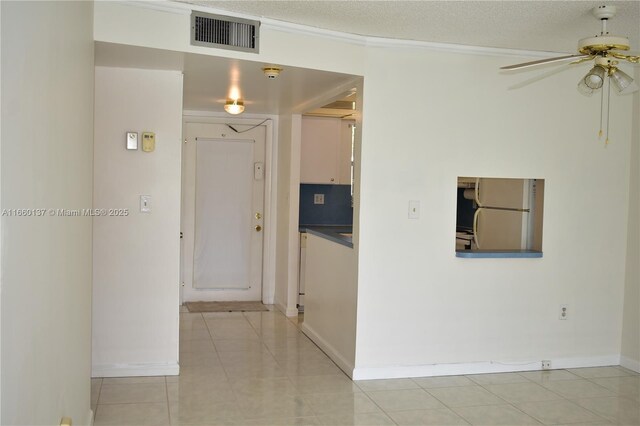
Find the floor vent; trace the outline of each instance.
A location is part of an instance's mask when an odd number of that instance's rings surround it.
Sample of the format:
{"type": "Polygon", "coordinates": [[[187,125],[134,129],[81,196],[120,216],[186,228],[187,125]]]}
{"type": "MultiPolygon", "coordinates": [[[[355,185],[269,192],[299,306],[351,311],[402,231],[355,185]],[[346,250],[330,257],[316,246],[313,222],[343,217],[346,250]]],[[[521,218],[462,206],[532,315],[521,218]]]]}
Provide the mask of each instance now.
{"type": "Polygon", "coordinates": [[[191,16],[191,45],[220,48],[255,53],[259,52],[258,46],[260,21],[256,21],[198,12],[193,12],[191,16]]]}

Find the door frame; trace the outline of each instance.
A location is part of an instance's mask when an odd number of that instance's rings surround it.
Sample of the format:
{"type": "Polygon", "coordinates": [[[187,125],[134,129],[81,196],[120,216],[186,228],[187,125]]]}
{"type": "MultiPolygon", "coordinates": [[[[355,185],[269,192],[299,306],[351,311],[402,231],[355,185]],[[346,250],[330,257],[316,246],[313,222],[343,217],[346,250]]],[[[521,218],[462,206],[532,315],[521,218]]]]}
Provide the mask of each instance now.
{"type": "MultiPolygon", "coordinates": [[[[195,123],[206,124],[225,124],[245,126],[259,125],[265,119],[269,120],[260,125],[265,127],[265,176],[264,199],[264,225],[262,271],[262,303],[267,304],[273,304],[275,297],[275,261],[277,216],[276,211],[277,202],[276,167],[277,137],[274,133],[277,128],[278,117],[271,115],[253,115],[240,118],[236,117],[231,117],[227,114],[184,110],[183,115],[183,131],[182,142],[183,148],[185,143],[185,131],[187,124],[195,123]]],[[[185,241],[181,239],[180,267],[180,304],[183,303],[184,270],[183,265],[183,253],[182,246],[185,241]]],[[[182,221],[183,221],[182,208],[184,200],[184,193],[182,189],[184,184],[184,155],[182,155],[181,162],[181,232],[183,232],[182,221]]]]}

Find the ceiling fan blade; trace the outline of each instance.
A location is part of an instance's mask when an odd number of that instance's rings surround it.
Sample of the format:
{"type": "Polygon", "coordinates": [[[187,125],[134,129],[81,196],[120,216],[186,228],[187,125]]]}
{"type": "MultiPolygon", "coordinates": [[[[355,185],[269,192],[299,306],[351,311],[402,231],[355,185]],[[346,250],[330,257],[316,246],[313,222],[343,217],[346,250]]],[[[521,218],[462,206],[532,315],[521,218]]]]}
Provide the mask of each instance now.
{"type": "Polygon", "coordinates": [[[520,82],[508,87],[508,90],[516,90],[534,83],[552,76],[565,71],[571,68],[567,65],[563,65],[557,66],[546,72],[541,74],[536,75],[526,80],[520,82]]]}
{"type": "Polygon", "coordinates": [[[592,60],[596,57],[594,55],[590,55],[590,56],[578,59],[569,63],[570,65],[582,63],[588,61],[592,60]]]}
{"type": "Polygon", "coordinates": [[[623,54],[616,52],[609,52],[608,55],[615,57],[615,58],[625,60],[632,63],[640,63],[640,56],[635,56],[624,54],[623,54]]]}
{"type": "Polygon", "coordinates": [[[590,57],[590,55],[584,54],[577,54],[575,55],[570,55],[552,58],[543,59],[524,63],[501,67],[500,69],[505,70],[515,70],[534,66],[556,62],[568,60],[573,59],[578,59],[590,57]]]}

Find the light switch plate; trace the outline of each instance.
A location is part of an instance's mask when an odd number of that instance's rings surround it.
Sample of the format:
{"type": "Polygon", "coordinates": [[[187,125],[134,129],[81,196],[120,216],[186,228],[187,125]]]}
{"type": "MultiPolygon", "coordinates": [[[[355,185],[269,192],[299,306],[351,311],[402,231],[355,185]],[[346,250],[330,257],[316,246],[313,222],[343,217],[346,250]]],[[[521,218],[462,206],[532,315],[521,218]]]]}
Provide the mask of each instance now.
{"type": "Polygon", "coordinates": [[[411,219],[418,219],[420,215],[420,202],[416,200],[410,200],[409,203],[408,218],[411,219]]]}
{"type": "Polygon", "coordinates": [[[126,149],[129,150],[137,150],[138,148],[138,136],[137,132],[127,132],[126,135],[126,149]]]}
{"type": "Polygon", "coordinates": [[[314,194],[314,204],[324,204],[324,194],[314,194]]]}
{"type": "Polygon", "coordinates": [[[151,211],[151,196],[149,195],[141,195],[140,198],[140,212],[143,213],[150,213],[151,211]]]}

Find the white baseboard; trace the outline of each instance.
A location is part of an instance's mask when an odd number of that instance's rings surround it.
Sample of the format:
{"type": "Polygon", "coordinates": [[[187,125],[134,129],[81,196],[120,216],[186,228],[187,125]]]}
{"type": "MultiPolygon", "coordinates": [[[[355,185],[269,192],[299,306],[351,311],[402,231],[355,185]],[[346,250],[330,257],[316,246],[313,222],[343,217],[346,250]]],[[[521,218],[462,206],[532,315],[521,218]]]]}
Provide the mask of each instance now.
{"type": "Polygon", "coordinates": [[[287,317],[294,317],[298,316],[299,312],[297,308],[297,307],[292,308],[288,308],[283,305],[282,303],[276,301],[275,306],[276,308],[287,317]]]}
{"type": "Polygon", "coordinates": [[[621,356],[620,363],[621,366],[633,371],[640,373],[640,361],[638,360],[634,360],[630,358],[623,356],[621,356]]]}
{"type": "Polygon", "coordinates": [[[326,353],[339,368],[345,372],[348,376],[353,378],[354,370],[354,366],[352,362],[350,362],[330,344],[317,333],[304,321],[301,326],[302,331],[319,347],[326,353]]]}
{"type": "Polygon", "coordinates": [[[124,377],[147,376],[170,376],[179,375],[179,363],[169,363],[167,364],[118,364],[96,365],[92,366],[92,377],[124,377]]]}
{"type": "Polygon", "coordinates": [[[84,425],[93,426],[94,422],[94,411],[91,409],[90,409],[88,414],[87,419],[85,423],[82,424],[84,425]]]}
{"type": "MultiPolygon", "coordinates": [[[[541,360],[531,360],[533,361],[505,362],[490,361],[486,362],[440,364],[401,366],[377,367],[366,367],[354,368],[352,380],[388,379],[397,378],[422,377],[475,374],[541,370],[541,360]]],[[[606,356],[577,358],[567,358],[551,359],[553,369],[608,366],[620,364],[620,355],[615,355],[606,356]]]]}

